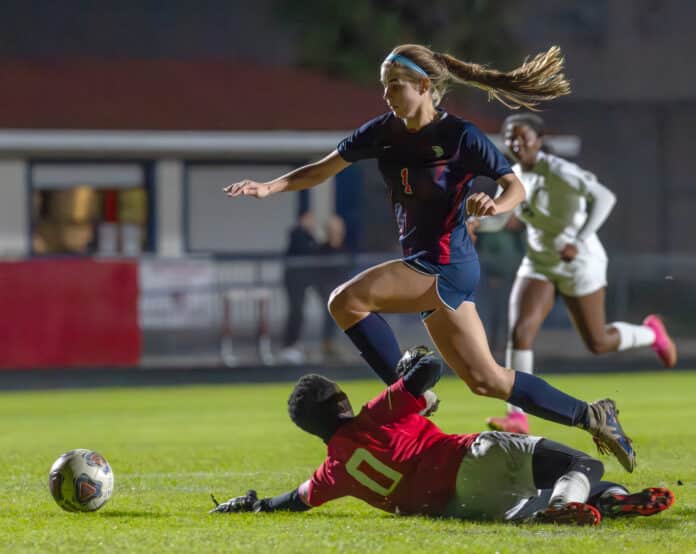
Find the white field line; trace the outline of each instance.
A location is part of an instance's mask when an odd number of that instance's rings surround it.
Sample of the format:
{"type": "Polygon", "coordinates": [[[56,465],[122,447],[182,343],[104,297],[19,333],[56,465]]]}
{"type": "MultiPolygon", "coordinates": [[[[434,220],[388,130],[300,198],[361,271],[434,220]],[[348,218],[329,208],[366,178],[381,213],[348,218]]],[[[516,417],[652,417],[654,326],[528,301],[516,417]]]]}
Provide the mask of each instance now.
{"type": "MultiPolygon", "coordinates": [[[[259,471],[251,472],[247,471],[195,472],[164,472],[142,473],[115,473],[116,484],[128,484],[132,481],[139,480],[158,481],[172,479],[176,480],[207,479],[244,478],[251,477],[265,480],[275,478],[294,478],[305,473],[309,477],[312,473],[304,468],[298,467],[296,472],[267,472],[259,471]]],[[[25,489],[32,489],[46,486],[47,480],[38,479],[34,476],[12,476],[0,481],[0,491],[13,491],[25,489]]],[[[180,488],[175,486],[171,488],[180,488]]]]}

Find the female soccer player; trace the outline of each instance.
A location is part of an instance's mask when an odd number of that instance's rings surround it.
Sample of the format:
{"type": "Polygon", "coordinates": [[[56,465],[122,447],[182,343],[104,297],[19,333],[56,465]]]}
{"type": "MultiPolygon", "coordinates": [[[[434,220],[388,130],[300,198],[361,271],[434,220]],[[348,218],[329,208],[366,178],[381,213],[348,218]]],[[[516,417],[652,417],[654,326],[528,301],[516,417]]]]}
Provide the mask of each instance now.
{"type": "Polygon", "coordinates": [[[484,193],[473,193],[466,201],[466,211],[477,217],[512,210],[524,197],[524,189],[504,157],[476,126],[437,108],[450,81],[476,86],[506,105],[532,107],[538,102],[569,93],[569,86],[562,73],[563,61],[559,48],[553,47],[506,74],[416,45],[402,45],[395,48],[382,63],[380,77],[390,111],[364,124],[326,157],[266,183],[246,180],[228,186],[223,190],[230,196],[248,195],[262,198],[278,192],[303,190],[320,184],[359,159],[376,158],[390,195],[399,230],[404,257],[370,268],[335,289],[328,303],[331,314],[376,373],[389,385],[398,379],[396,368],[401,352],[393,332],[379,313],[422,313],[427,330],[445,360],[476,394],[508,400],[531,413],[560,423],[583,427],[616,455],[627,470],[632,471],[636,459],[630,441],[620,429],[613,402],[589,404],[566,395],[531,374],[513,372],[497,364],[489,349],[486,336],[472,299],[479,277],[478,258],[466,231],[464,199],[475,176],[484,175],[496,180],[504,192],[495,200],[484,193]]]}
{"type": "MultiPolygon", "coordinates": [[[[596,234],[615,204],[615,195],[599,182],[593,174],[568,161],[543,151],[544,122],[539,116],[532,114],[517,114],[506,118],[502,129],[506,144],[517,163],[513,168],[525,188],[526,202],[517,206],[515,213],[527,226],[527,252],[521,263],[509,300],[509,339],[506,355],[506,365],[520,372],[531,373],[533,369],[533,343],[558,294],[564,299],[567,309],[587,348],[595,354],[652,346],[665,367],[673,367],[677,360],[676,348],[659,317],[649,314],[641,325],[619,322],[605,323],[605,297],[607,256],[596,234]]],[[[530,432],[527,417],[518,407],[510,403],[506,417],[489,418],[488,423],[494,429],[522,433],[530,432]]],[[[509,213],[473,221],[479,232],[500,230],[510,217],[509,213]]]]}

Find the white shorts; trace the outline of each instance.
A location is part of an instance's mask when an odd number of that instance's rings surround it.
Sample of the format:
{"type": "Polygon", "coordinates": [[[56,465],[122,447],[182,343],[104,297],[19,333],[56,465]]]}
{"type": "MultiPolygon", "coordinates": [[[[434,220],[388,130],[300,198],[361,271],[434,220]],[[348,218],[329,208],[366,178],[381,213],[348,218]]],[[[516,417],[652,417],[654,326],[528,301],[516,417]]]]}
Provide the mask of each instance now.
{"type": "Polygon", "coordinates": [[[465,519],[490,520],[511,520],[527,502],[538,494],[534,481],[532,467],[532,459],[535,447],[542,437],[496,432],[483,432],[477,438],[463,458],[457,474],[455,498],[450,502],[443,515],[465,519]]]}
{"type": "Polygon", "coordinates": [[[518,270],[517,277],[543,280],[551,282],[562,295],[572,297],[580,297],[593,293],[607,285],[606,277],[608,261],[604,256],[579,255],[572,261],[547,264],[532,260],[528,256],[524,257],[518,270]]]}

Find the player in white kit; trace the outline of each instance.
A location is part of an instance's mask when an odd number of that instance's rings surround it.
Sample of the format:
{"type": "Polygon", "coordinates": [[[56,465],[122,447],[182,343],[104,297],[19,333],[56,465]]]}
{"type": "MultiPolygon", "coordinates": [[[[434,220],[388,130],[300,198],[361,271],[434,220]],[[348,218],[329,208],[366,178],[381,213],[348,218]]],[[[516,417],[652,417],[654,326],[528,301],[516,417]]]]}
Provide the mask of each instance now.
{"type": "MultiPolygon", "coordinates": [[[[592,353],[599,354],[651,346],[665,367],[673,367],[677,360],[676,348],[659,316],[652,314],[647,316],[640,325],[623,322],[605,323],[605,298],[607,255],[596,233],[611,212],[616,201],[614,194],[597,180],[595,175],[566,160],[543,151],[544,122],[539,116],[532,114],[517,114],[507,118],[502,126],[506,145],[517,162],[512,168],[525,188],[526,200],[512,212],[484,218],[474,218],[469,222],[470,232],[494,232],[503,228],[512,214],[525,223],[527,237],[526,254],[521,263],[509,299],[509,339],[506,351],[506,366],[527,373],[533,373],[533,343],[545,319],[553,307],[557,292],[563,297],[569,313],[585,344],[592,353]]],[[[529,433],[529,426],[525,412],[509,404],[507,416],[489,418],[488,423],[492,429],[511,432],[529,433]]]]}

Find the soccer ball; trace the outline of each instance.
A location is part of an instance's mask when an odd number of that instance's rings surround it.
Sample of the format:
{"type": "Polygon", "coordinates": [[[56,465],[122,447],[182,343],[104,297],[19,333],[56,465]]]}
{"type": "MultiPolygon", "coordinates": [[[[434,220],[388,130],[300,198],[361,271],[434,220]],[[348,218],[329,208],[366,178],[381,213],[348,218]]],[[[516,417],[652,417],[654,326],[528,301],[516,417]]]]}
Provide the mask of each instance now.
{"type": "Polygon", "coordinates": [[[97,452],[85,449],[76,449],[65,453],[56,460],[50,470],[48,483],[50,492],[58,505],[66,511],[75,512],[90,512],[98,510],[108,501],[113,492],[114,476],[110,466],[106,459],[97,452]]]}

